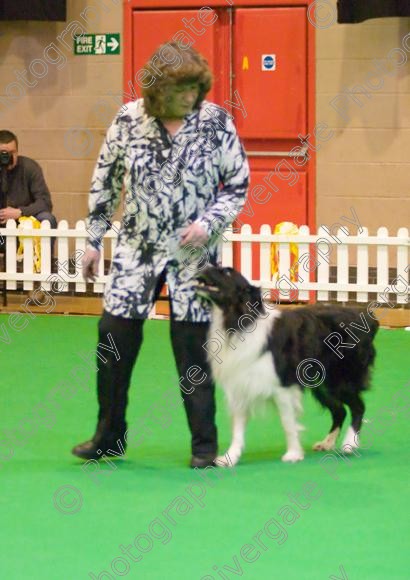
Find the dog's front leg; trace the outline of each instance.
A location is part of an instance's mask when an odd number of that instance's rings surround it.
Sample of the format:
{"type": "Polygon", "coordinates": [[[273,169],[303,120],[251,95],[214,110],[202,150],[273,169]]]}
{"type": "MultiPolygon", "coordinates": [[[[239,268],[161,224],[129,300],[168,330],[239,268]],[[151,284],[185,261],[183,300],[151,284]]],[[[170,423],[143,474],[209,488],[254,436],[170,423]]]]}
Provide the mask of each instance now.
{"type": "Polygon", "coordinates": [[[225,467],[231,467],[237,464],[242,454],[245,444],[245,432],[248,416],[246,412],[241,412],[235,411],[232,415],[232,439],[231,444],[227,452],[223,455],[218,457],[215,461],[217,465],[225,467]]]}
{"type": "Polygon", "coordinates": [[[298,395],[298,387],[281,388],[280,392],[274,397],[279,411],[281,421],[285,432],[287,443],[287,451],[282,457],[282,461],[287,462],[296,462],[304,459],[304,453],[300,442],[299,433],[301,428],[297,421],[295,399],[298,395]]]}

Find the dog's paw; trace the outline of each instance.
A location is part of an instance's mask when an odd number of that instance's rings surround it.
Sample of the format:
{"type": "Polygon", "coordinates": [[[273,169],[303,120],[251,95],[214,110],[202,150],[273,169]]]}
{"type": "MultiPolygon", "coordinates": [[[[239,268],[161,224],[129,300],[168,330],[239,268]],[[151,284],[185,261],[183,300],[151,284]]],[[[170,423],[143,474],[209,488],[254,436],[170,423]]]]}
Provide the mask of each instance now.
{"type": "Polygon", "coordinates": [[[359,446],[359,440],[358,433],[355,432],[352,427],[349,427],[346,433],[346,435],[342,444],[341,449],[344,453],[352,453],[355,448],[356,450],[359,446]]]}
{"type": "Polygon", "coordinates": [[[230,455],[232,454],[230,452],[226,452],[225,454],[217,457],[214,461],[215,465],[219,467],[231,467],[235,466],[238,462],[241,455],[235,454],[230,455]]]}
{"type": "Polygon", "coordinates": [[[354,452],[354,450],[358,448],[358,446],[354,444],[355,445],[352,445],[348,443],[344,443],[341,448],[341,452],[345,454],[350,454],[354,452]]]}
{"type": "Polygon", "coordinates": [[[330,441],[326,438],[325,440],[321,441],[318,442],[313,445],[313,450],[316,451],[326,451],[333,450],[335,447],[335,443],[334,441],[330,441]]]}
{"type": "Polygon", "coordinates": [[[327,451],[332,450],[334,449],[336,444],[337,438],[340,432],[340,428],[338,428],[328,434],[323,441],[319,441],[313,446],[313,450],[316,451],[327,451]]]}
{"type": "Polygon", "coordinates": [[[298,461],[302,461],[304,458],[304,454],[302,450],[288,450],[282,457],[282,461],[285,462],[289,462],[294,463],[298,461]]]}

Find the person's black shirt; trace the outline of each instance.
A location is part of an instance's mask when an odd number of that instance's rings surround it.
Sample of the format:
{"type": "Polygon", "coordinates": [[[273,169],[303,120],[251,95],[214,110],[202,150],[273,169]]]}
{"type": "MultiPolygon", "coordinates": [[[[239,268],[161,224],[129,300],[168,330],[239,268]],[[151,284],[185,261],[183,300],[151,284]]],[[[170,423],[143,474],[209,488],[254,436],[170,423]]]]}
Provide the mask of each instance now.
{"type": "Polygon", "coordinates": [[[41,167],[37,162],[30,158],[23,156],[18,156],[16,167],[9,171],[7,171],[8,187],[7,199],[4,205],[20,209],[23,216],[34,216],[44,211],[51,212],[52,206],[50,192],[45,181],[41,167]]]}

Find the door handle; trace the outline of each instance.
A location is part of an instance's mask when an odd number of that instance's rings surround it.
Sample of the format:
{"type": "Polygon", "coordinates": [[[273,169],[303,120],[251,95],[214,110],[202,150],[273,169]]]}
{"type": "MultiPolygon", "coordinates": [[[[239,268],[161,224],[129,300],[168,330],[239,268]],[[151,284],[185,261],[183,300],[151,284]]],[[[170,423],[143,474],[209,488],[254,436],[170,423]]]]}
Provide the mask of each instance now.
{"type": "Polygon", "coordinates": [[[248,156],[261,157],[291,157],[289,158],[298,157],[302,157],[306,158],[309,148],[306,144],[301,147],[299,152],[289,151],[245,151],[248,156]]]}

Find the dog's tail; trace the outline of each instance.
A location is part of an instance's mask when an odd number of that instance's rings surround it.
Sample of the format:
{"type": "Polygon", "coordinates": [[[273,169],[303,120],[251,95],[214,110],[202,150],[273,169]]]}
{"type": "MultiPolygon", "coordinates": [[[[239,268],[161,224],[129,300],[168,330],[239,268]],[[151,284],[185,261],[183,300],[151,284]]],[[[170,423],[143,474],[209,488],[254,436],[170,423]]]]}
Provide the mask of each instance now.
{"type": "Polygon", "coordinates": [[[367,318],[370,331],[370,338],[373,340],[376,335],[380,325],[378,320],[371,317],[369,317],[367,318]]]}
{"type": "Polygon", "coordinates": [[[380,325],[378,320],[372,317],[368,316],[366,317],[369,330],[367,335],[364,335],[359,344],[359,358],[364,368],[365,367],[372,367],[375,361],[376,353],[375,345],[374,344],[374,340],[380,325]]]}

